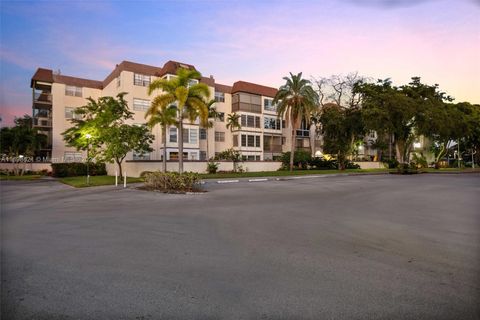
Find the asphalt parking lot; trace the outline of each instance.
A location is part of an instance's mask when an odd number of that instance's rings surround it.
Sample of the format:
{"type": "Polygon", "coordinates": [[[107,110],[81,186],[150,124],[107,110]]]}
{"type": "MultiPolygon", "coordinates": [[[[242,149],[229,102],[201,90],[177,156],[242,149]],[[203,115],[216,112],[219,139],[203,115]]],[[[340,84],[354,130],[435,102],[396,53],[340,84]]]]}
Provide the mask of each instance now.
{"type": "Polygon", "coordinates": [[[233,184],[206,184],[207,193],[195,195],[171,195],[138,190],[107,187],[76,189],[54,182],[1,181],[2,275],[2,319],[440,319],[480,319],[480,174],[446,175],[424,174],[411,176],[388,175],[335,177],[233,184]]]}

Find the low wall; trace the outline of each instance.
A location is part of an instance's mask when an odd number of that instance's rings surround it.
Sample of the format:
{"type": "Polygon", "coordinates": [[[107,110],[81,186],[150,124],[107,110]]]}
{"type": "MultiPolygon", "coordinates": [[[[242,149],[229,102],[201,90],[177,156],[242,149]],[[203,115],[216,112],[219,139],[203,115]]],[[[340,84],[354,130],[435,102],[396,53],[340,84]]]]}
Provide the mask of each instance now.
{"type": "MultiPolygon", "coordinates": [[[[147,171],[155,171],[162,170],[164,164],[160,161],[125,161],[122,166],[122,170],[127,173],[128,176],[135,177],[139,177],[142,172],[147,171]]],[[[250,172],[269,171],[277,171],[281,166],[281,162],[273,161],[247,161],[239,163],[239,164],[243,169],[250,172]]],[[[207,173],[207,161],[184,161],[184,171],[188,172],[207,173]]],[[[233,162],[217,161],[219,165],[218,171],[233,171],[233,162]]],[[[106,167],[109,175],[115,175],[116,170],[118,170],[116,164],[107,164],[106,167]]],[[[172,162],[167,162],[167,171],[178,171],[178,162],[172,162]]]]}
{"type": "Polygon", "coordinates": [[[51,163],[41,162],[38,163],[32,162],[14,163],[4,162],[0,162],[0,170],[7,170],[11,171],[15,169],[13,168],[18,168],[23,169],[26,171],[39,171],[46,170],[50,172],[52,171],[51,163]]]}
{"type": "Polygon", "coordinates": [[[372,162],[364,161],[360,161],[358,162],[354,162],[354,163],[359,165],[361,169],[381,169],[385,168],[384,164],[381,162],[372,162]]]}

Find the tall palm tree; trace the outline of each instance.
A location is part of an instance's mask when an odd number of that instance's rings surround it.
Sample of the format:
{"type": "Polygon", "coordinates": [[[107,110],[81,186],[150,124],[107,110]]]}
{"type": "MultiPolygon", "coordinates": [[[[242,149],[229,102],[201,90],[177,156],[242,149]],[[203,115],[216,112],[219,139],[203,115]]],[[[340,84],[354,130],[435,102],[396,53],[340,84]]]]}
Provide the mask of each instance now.
{"type": "Polygon", "coordinates": [[[207,84],[199,83],[192,84],[192,80],[200,79],[201,75],[198,71],[181,68],[179,68],[175,77],[169,80],[165,79],[157,79],[150,83],[147,94],[151,95],[155,90],[161,90],[161,93],[154,98],[152,102],[152,106],[160,107],[175,104],[177,109],[178,146],[179,154],[179,173],[183,173],[183,120],[187,119],[193,122],[198,116],[202,121],[209,116],[205,100],[209,98],[210,94],[207,84]]]}
{"type": "Polygon", "coordinates": [[[162,161],[163,163],[163,172],[167,172],[167,166],[166,162],[167,154],[166,146],[167,138],[167,129],[173,125],[177,125],[177,112],[176,108],[169,106],[162,105],[160,106],[156,105],[154,102],[145,114],[145,118],[150,117],[146,125],[151,129],[157,124],[161,126],[162,130],[163,157],[162,161]]]}
{"type": "Polygon", "coordinates": [[[208,118],[204,119],[202,119],[201,126],[205,129],[206,135],[206,144],[207,142],[206,149],[207,159],[208,161],[209,150],[208,129],[212,128],[214,126],[214,122],[218,117],[218,113],[214,105],[216,101],[213,99],[206,103],[206,106],[208,110],[208,118]]]}
{"type": "Polygon", "coordinates": [[[229,114],[227,118],[226,128],[233,132],[234,129],[241,129],[240,119],[241,117],[239,114],[235,113],[231,114],[229,114]]]}
{"type": "Polygon", "coordinates": [[[296,130],[302,120],[306,120],[308,122],[312,113],[317,107],[319,98],[318,95],[313,88],[310,81],[302,78],[302,74],[301,72],[296,75],[290,73],[290,77],[283,77],[286,83],[279,88],[272,103],[277,104],[277,115],[282,118],[285,117],[286,123],[291,125],[292,129],[292,135],[290,159],[290,171],[293,171],[294,154],[296,145],[296,130]]]}

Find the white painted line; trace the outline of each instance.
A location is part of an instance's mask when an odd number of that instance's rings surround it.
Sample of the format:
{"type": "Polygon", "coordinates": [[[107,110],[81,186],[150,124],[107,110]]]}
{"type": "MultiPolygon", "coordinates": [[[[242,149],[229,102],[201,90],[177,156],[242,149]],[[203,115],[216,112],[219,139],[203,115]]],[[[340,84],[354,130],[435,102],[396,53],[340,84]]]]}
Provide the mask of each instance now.
{"type": "Polygon", "coordinates": [[[252,182],[257,182],[268,181],[268,179],[266,178],[258,178],[254,179],[250,179],[247,181],[252,182]]]}
{"type": "Polygon", "coordinates": [[[221,180],[219,181],[216,182],[222,184],[225,183],[235,183],[240,181],[238,180],[221,180]]]}

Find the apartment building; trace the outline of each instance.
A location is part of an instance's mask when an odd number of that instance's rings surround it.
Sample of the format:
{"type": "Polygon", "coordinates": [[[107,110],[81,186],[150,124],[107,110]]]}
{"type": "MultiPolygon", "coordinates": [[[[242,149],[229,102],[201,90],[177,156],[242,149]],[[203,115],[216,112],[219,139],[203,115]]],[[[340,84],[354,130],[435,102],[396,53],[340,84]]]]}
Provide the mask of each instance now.
{"type": "MultiPolygon", "coordinates": [[[[75,109],[86,104],[88,96],[96,100],[102,96],[115,96],[121,92],[127,92],[126,99],[130,108],[134,113],[132,124],[145,124],[145,112],[149,107],[153,96],[148,96],[147,89],[152,81],[158,78],[169,79],[175,75],[178,68],[196,69],[193,65],[172,61],[167,62],[161,67],[123,61],[102,81],[66,76],[48,69],[38,68],[31,80],[34,126],[48,137],[48,148],[42,151],[44,156],[51,157],[52,161],[81,161],[86,155],[66,145],[61,134],[71,125],[70,120],[76,117],[75,109]]],[[[205,160],[224,150],[232,147],[240,151],[244,160],[256,161],[276,159],[282,152],[290,150],[291,129],[287,128],[284,120],[277,118],[276,107],[272,102],[276,92],[275,88],[238,80],[232,86],[216,83],[214,77],[210,76],[196,80],[208,85],[211,97],[215,99],[215,107],[219,115],[211,128],[201,128],[198,120],[192,123],[186,120],[182,134],[184,138],[184,160],[205,160]],[[241,128],[232,130],[226,128],[227,116],[233,113],[240,114],[241,128]]],[[[126,159],[132,161],[157,161],[162,159],[163,151],[161,127],[157,126],[152,130],[155,137],[152,147],[155,150],[148,154],[129,154],[126,159]]],[[[315,152],[314,131],[304,123],[297,133],[297,148],[315,152]]],[[[167,160],[178,160],[178,129],[173,126],[168,128],[167,145],[167,160]]]]}

